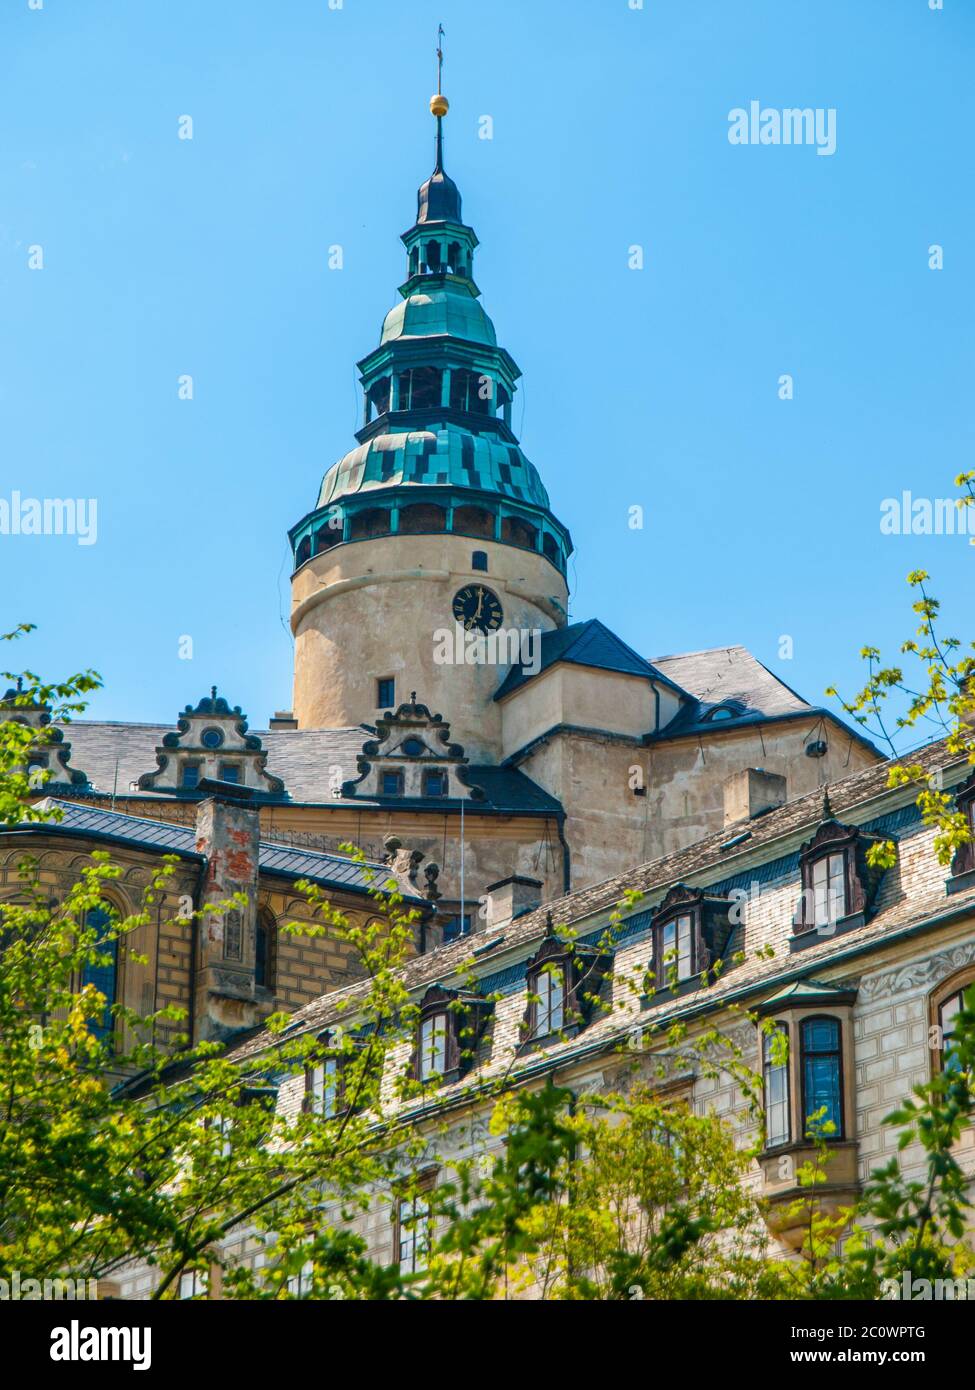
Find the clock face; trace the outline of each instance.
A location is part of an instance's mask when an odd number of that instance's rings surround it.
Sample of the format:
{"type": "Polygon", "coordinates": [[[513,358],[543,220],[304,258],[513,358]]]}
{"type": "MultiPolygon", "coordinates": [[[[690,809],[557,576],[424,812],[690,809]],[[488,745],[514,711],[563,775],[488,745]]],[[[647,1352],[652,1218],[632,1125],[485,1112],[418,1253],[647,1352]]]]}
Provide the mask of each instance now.
{"type": "Polygon", "coordinates": [[[503,611],[497,596],[489,589],[479,584],[470,584],[459,590],[453,599],[453,613],[457,622],[463,625],[466,630],[477,630],[484,634],[499,628],[503,619],[503,611]]]}

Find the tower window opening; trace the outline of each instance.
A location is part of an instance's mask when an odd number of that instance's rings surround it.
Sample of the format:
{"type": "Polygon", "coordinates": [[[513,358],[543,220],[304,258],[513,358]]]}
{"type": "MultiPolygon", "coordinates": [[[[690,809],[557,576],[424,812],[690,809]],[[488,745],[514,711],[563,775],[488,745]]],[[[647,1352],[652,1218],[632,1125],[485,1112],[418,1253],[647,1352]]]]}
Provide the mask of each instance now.
{"type": "Polygon", "coordinates": [[[449,273],[460,275],[465,275],[465,267],[462,249],[459,243],[455,241],[450,243],[447,248],[447,269],[449,273]]]}
{"type": "Polygon", "coordinates": [[[393,707],[395,699],[395,678],[379,678],[376,684],[377,695],[376,700],[376,707],[380,709],[388,709],[393,707]]]}
{"type": "Polygon", "coordinates": [[[455,533],[493,539],[495,534],[495,515],[484,508],[465,505],[455,507],[453,513],[453,529],[455,533]]]}
{"type": "Polygon", "coordinates": [[[425,252],[426,258],[426,264],[430,273],[437,273],[441,268],[441,248],[439,242],[432,241],[427,244],[425,252]]]}
{"type": "Polygon", "coordinates": [[[419,248],[414,246],[409,255],[409,272],[411,276],[418,273],[419,265],[419,248]]]}
{"type": "Polygon", "coordinates": [[[542,541],[542,552],[551,562],[557,566],[559,565],[559,547],[554,537],[549,532],[543,532],[542,541]]]}
{"type": "Polygon", "coordinates": [[[488,572],[488,557],[485,551],[474,551],[472,554],[472,570],[488,572]]]}
{"type": "Polygon", "coordinates": [[[373,507],[364,509],[351,515],[349,534],[351,540],[365,539],[387,535],[391,532],[391,514],[388,508],[373,507]]]}
{"type": "Polygon", "coordinates": [[[475,372],[460,368],[455,368],[451,370],[450,393],[450,405],[453,409],[480,414],[489,414],[493,412],[493,404],[495,385],[492,378],[483,373],[475,372]]]}
{"type": "Polygon", "coordinates": [[[435,532],[442,532],[446,530],[446,511],[444,507],[431,503],[418,503],[399,509],[399,534],[419,534],[435,532]]]}
{"type": "Polygon", "coordinates": [[[342,541],[342,531],[340,527],[332,527],[326,524],[317,530],[314,537],[314,548],[316,554],[325,551],[342,541]]]}
{"type": "Polygon", "coordinates": [[[374,383],[369,389],[367,396],[367,402],[377,415],[381,415],[387,413],[390,407],[390,386],[391,380],[389,376],[385,376],[374,383]]]}
{"type": "Polygon", "coordinates": [[[296,568],[301,565],[310,558],[311,550],[311,537],[306,535],[299,544],[296,551],[296,568]]]}
{"type": "Polygon", "coordinates": [[[510,423],[510,410],[512,398],[510,393],[504,385],[505,384],[498,382],[496,389],[496,409],[495,414],[500,417],[504,418],[505,423],[510,423]]]}
{"type": "Polygon", "coordinates": [[[538,531],[520,516],[503,516],[501,527],[501,539],[510,544],[530,550],[537,550],[538,531]]]}
{"type": "Polygon", "coordinates": [[[442,371],[433,367],[420,367],[413,370],[411,374],[411,410],[434,409],[441,405],[442,387],[442,371]]]}

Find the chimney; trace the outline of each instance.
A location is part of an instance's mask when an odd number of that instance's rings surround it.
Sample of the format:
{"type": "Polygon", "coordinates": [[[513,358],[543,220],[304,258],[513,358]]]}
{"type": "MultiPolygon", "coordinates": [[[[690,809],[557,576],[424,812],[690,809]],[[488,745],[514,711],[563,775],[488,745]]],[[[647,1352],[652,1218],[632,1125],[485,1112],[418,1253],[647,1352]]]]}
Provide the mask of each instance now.
{"type": "Polygon", "coordinates": [[[258,879],[259,814],[246,787],[203,779],[199,787],[210,795],[198,805],[196,821],[196,849],[207,858],[200,906],[209,909],[198,921],[193,1010],[195,1041],[221,1039],[259,1022],[255,997],[256,912],[258,879]],[[236,893],[244,896],[245,905],[227,903],[236,893]]]}
{"type": "Polygon", "coordinates": [[[540,880],[514,875],[487,886],[487,909],[486,928],[493,929],[508,923],[541,904],[543,886],[540,880]]]}
{"type": "Polygon", "coordinates": [[[785,804],[787,783],[784,776],[757,768],[746,768],[732,775],[724,782],[724,822],[725,826],[751,819],[765,812],[785,804]]]}
{"type": "Polygon", "coordinates": [[[276,711],[273,716],[269,721],[269,731],[297,730],[299,724],[292,711],[276,711]]]}

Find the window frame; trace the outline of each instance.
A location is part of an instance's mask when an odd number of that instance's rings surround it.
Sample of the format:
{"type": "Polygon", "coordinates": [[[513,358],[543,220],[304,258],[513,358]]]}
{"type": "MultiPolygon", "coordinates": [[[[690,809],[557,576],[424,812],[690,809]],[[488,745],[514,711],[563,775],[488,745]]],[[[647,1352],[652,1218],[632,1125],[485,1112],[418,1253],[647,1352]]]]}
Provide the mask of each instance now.
{"type": "Polygon", "coordinates": [[[788,1022],[774,1019],[771,1031],[762,1033],[762,1059],[763,1101],[766,1129],[766,1151],[791,1144],[793,1136],[792,1111],[792,1072],[793,1052],[790,1026],[788,1022]],[[784,1073],[785,1091],[784,1101],[773,1102],[777,1105],[784,1104],[785,1110],[785,1137],[772,1140],[769,1122],[770,1103],[769,1094],[769,1079],[772,1072],[784,1073]],[[777,1033],[784,1033],[789,1048],[785,1063],[775,1063],[769,1058],[773,1036],[777,1033]]]}
{"type": "Polygon", "coordinates": [[[846,1108],[843,1019],[835,1014],[816,1012],[804,1015],[799,1021],[798,1034],[798,1069],[801,1105],[800,1123],[802,1127],[802,1137],[805,1142],[811,1142],[807,1127],[811,1111],[807,1093],[806,1074],[806,1056],[832,1057],[836,1058],[838,1124],[835,1133],[821,1136],[828,1142],[846,1141],[846,1108]],[[836,1050],[808,1052],[805,1041],[806,1030],[811,1024],[829,1022],[836,1030],[836,1050]]]}
{"type": "Polygon", "coordinates": [[[932,1060],[932,1073],[937,1074],[945,1070],[945,1037],[942,1019],[942,1013],[945,1005],[964,995],[967,991],[975,986],[975,961],[947,976],[930,992],[928,1002],[930,1027],[940,1029],[941,1045],[938,1049],[931,1048],[932,1060]]]}
{"type": "Polygon", "coordinates": [[[378,776],[380,795],[384,797],[397,798],[402,798],[404,794],[404,774],[402,768],[390,767],[380,767],[378,776]],[[387,777],[396,779],[397,791],[387,791],[386,782],[387,777]]]}
{"type": "Polygon", "coordinates": [[[529,962],[526,972],[526,1007],[521,1028],[523,1042],[537,1045],[573,1036],[589,1024],[595,1000],[600,994],[613,962],[613,954],[563,941],[554,935],[554,930],[548,929],[536,954],[529,962]],[[540,1031],[541,1022],[551,1024],[551,1011],[547,1012],[544,1018],[540,1017],[541,993],[539,987],[543,973],[551,975],[554,969],[560,971],[562,980],[562,1026],[540,1031]]]}
{"type": "Polygon", "coordinates": [[[395,709],[395,677],[389,677],[376,678],[376,709],[383,710],[391,710],[395,709]],[[390,696],[389,700],[382,700],[383,689],[387,684],[390,689],[390,696]]]}
{"type": "Polygon", "coordinates": [[[434,1220],[430,1208],[430,1195],[436,1187],[437,1169],[430,1169],[418,1175],[414,1184],[393,1185],[393,1265],[398,1267],[401,1274],[413,1275],[424,1272],[431,1246],[434,1220]],[[403,1260],[404,1231],[411,1244],[410,1267],[404,1271],[403,1260]],[[425,1224],[425,1238],[419,1239],[422,1228],[420,1222],[425,1224]],[[410,1209],[404,1222],[404,1206],[410,1209]],[[417,1262],[417,1250],[423,1263],[417,1262]]]}

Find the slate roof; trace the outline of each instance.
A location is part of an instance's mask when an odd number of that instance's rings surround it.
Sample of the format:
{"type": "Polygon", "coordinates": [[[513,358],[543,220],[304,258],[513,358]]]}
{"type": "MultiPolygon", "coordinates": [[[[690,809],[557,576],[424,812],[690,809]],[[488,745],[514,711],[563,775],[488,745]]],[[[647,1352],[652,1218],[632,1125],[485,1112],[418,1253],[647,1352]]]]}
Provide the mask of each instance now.
{"type": "MultiPolygon", "coordinates": [[[[457,801],[434,798],[406,801],[402,798],[377,800],[333,796],[333,769],[338,768],[343,782],[357,777],[357,758],[364,744],[376,731],[364,726],[333,729],[255,731],[268,754],[267,771],[285,781],[284,803],[360,807],[391,805],[398,807],[451,809],[460,806],[457,801]]],[[[80,721],[63,726],[72,746],[71,765],[87,774],[92,789],[109,796],[117,785],[118,796],[172,799],[172,791],[130,793],[129,787],[143,773],[155,768],[155,748],[173,728],[167,725],[80,721]]],[[[470,811],[531,815],[558,815],[562,805],[518,769],[467,765],[468,780],[484,789],[485,800],[469,804],[470,811]]],[[[71,795],[83,794],[85,788],[76,788],[71,795]]]]}
{"type": "MultiPolygon", "coordinates": [[[[595,925],[603,914],[615,908],[629,889],[646,894],[637,916],[648,919],[647,907],[656,905],[677,882],[713,889],[741,872],[745,884],[757,876],[759,866],[796,853],[799,842],[810,837],[823,818],[822,788],[759,817],[719,831],[696,844],[549,903],[498,929],[456,941],[406,963],[399,974],[409,989],[416,992],[435,982],[467,977],[473,951],[497,938],[496,948],[482,956],[499,972],[513,959],[522,961],[543,937],[549,915],[557,927],[573,927],[585,941],[587,918],[595,925]],[[725,849],[737,830],[748,830],[748,839],[725,849]]],[[[822,941],[796,955],[750,956],[745,966],[727,971],[720,982],[708,990],[665,1000],[658,1008],[663,1014],[716,1005],[725,997],[772,983],[783,985],[798,977],[813,977],[839,955],[939,914],[962,914],[975,908],[975,889],[947,898],[943,885],[926,893],[902,894],[886,904],[861,928],[822,941]]],[[[938,768],[968,769],[964,760],[949,755],[943,739],[898,760],[889,760],[828,786],[831,809],[836,818],[862,825],[904,803],[915,817],[912,789],[888,790],[888,770],[898,762],[921,765],[929,774],[938,768]]],[[[289,1037],[327,1024],[368,993],[369,984],[356,984],[320,997],[295,1013],[284,1036],[289,1037]]],[[[273,1041],[269,1034],[260,1033],[242,1040],[230,1053],[238,1057],[254,1054],[273,1041]]],[[[738,948],[734,940],[728,946],[729,957],[738,948]]],[[[523,964],[511,969],[523,973],[523,964]]]]}
{"type": "Polygon", "coordinates": [[[812,706],[770,671],[744,647],[737,645],[655,658],[653,665],[691,697],[669,725],[651,738],[660,740],[727,727],[804,714],[828,717],[836,722],[836,715],[812,706]],[[732,718],[711,721],[708,716],[721,706],[731,710],[732,718]]]}
{"type": "MultiPolygon", "coordinates": [[[[205,857],[197,850],[195,828],[147,819],[113,811],[87,807],[50,797],[39,803],[43,808],[61,810],[62,818],[56,822],[25,822],[3,834],[43,834],[62,835],[180,855],[184,858],[201,861],[205,857]]],[[[340,855],[295,848],[270,842],[261,842],[259,848],[259,872],[296,880],[305,878],[323,886],[354,892],[367,892],[370,886],[381,886],[390,876],[387,866],[373,862],[362,864],[340,855]]],[[[419,895],[404,894],[405,898],[416,903],[425,902],[419,895]]]]}
{"type": "Polygon", "coordinates": [[[542,633],[539,671],[528,674],[521,664],[513,665],[493,698],[499,701],[560,661],[635,675],[674,686],[675,680],[639,655],[597,619],[592,619],[542,633]]]}

